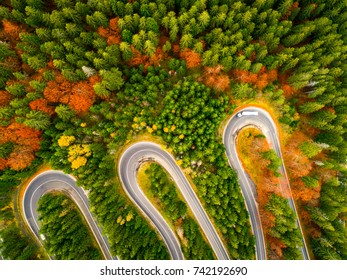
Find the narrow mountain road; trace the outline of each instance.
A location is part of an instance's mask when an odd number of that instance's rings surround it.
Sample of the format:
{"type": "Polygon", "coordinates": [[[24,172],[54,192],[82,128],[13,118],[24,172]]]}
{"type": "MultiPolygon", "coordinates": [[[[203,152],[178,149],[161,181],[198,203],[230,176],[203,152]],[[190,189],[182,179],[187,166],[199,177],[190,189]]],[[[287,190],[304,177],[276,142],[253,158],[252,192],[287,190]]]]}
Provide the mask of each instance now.
{"type": "MultiPolygon", "coordinates": [[[[237,172],[240,184],[247,208],[249,212],[253,232],[256,238],[256,258],[261,260],[266,259],[266,249],[264,237],[259,214],[258,205],[256,199],[256,190],[252,181],[246,173],[237,154],[236,147],[236,138],[241,129],[250,126],[256,127],[261,130],[272,147],[281,159],[283,163],[283,159],[279,140],[277,127],[269,113],[260,108],[250,106],[234,114],[229,120],[224,130],[223,137],[223,142],[226,148],[226,151],[229,163],[237,172]]],[[[279,170],[284,179],[281,182],[281,187],[283,191],[289,191],[291,194],[288,178],[284,164],[282,164],[279,170]]],[[[303,237],[303,231],[299,219],[297,218],[296,223],[302,234],[303,245],[300,249],[304,260],[309,260],[309,255],[307,249],[306,243],[303,237]]],[[[294,201],[291,197],[288,201],[289,205],[294,212],[298,218],[298,216],[294,201]]]]}
{"type": "Polygon", "coordinates": [[[114,259],[111,254],[109,246],[105,236],[103,236],[100,228],[99,228],[95,219],[89,210],[89,203],[87,195],[82,188],[76,186],[73,176],[67,175],[60,171],[55,171],[51,170],[42,173],[35,177],[29,184],[24,194],[22,205],[22,209],[25,220],[34,235],[42,246],[43,236],[39,234],[40,224],[37,211],[39,199],[45,194],[49,192],[56,191],[62,192],[72,199],[77,205],[88,224],[106,260],[107,259],[114,259]]]}
{"type": "Polygon", "coordinates": [[[141,164],[145,161],[155,161],[167,170],[179,189],[206,236],[217,258],[225,260],[230,259],[226,249],[199,200],[179,166],[176,163],[172,155],[165,151],[158,145],[151,142],[138,142],[130,147],[121,155],[118,168],[121,181],[125,190],[133,201],[141,210],[153,223],[163,238],[173,259],[183,259],[183,255],[178,241],[175,235],[161,215],[147,198],[141,189],[137,181],[136,176],[138,170],[141,164]]]}

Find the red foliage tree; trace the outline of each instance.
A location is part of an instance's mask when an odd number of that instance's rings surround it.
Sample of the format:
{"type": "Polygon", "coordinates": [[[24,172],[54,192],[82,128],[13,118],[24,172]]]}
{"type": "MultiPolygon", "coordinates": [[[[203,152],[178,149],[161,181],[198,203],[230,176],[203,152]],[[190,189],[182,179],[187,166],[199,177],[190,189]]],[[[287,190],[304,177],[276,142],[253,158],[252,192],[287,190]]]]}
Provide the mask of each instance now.
{"type": "Polygon", "coordinates": [[[313,221],[312,223],[312,219],[308,211],[304,209],[303,208],[300,212],[300,215],[303,222],[304,222],[307,227],[306,226],[305,230],[312,238],[316,238],[321,236],[321,230],[313,221]]]}
{"type": "Polygon", "coordinates": [[[253,62],[254,60],[255,62],[256,57],[256,53],[254,50],[249,58],[249,60],[253,62]]]}
{"type": "Polygon", "coordinates": [[[100,76],[96,75],[92,76],[88,79],[88,80],[91,85],[95,85],[97,83],[101,82],[101,80],[102,80],[100,76]]]}
{"type": "Polygon", "coordinates": [[[18,72],[22,70],[22,63],[19,57],[20,56],[8,56],[10,57],[6,57],[2,63],[2,65],[3,65],[7,68],[13,72],[18,72]]]}
{"type": "Polygon", "coordinates": [[[276,80],[278,77],[278,73],[277,69],[272,69],[274,70],[271,70],[267,72],[268,76],[268,80],[272,82],[276,80]]]}
{"type": "Polygon", "coordinates": [[[297,90],[288,84],[288,78],[290,77],[290,73],[286,72],[285,73],[279,74],[278,75],[278,79],[281,85],[282,85],[282,89],[286,97],[290,97],[294,95],[299,91],[297,90]]]}
{"type": "Polygon", "coordinates": [[[243,70],[235,69],[237,70],[233,70],[232,73],[236,80],[243,83],[250,83],[255,84],[257,80],[257,74],[250,72],[246,71],[248,70],[243,70]]]}

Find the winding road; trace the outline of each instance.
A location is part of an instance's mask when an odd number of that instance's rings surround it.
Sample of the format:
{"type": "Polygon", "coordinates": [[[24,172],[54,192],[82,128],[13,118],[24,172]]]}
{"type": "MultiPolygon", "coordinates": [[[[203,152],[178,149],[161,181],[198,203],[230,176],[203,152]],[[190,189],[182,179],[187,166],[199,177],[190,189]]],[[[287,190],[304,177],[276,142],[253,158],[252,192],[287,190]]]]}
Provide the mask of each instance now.
{"type": "Polygon", "coordinates": [[[218,259],[228,260],[229,257],[223,243],[214,228],[210,220],[193,189],[182,171],[176,163],[172,155],[165,151],[158,145],[151,142],[139,142],[129,147],[122,155],[119,162],[118,169],[119,175],[124,189],[132,200],[153,223],[163,238],[173,259],[183,259],[183,255],[178,241],[175,235],[167,223],[156,209],[147,198],[138,184],[136,174],[141,164],[146,161],[155,161],[167,170],[181,192],[206,236],[214,252],[218,259]]]}
{"type": "MultiPolygon", "coordinates": [[[[147,198],[137,182],[137,173],[140,166],[147,161],[154,161],[161,165],[172,177],[198,222],[218,259],[228,260],[229,256],[225,247],[189,182],[171,154],[162,149],[160,145],[150,142],[137,142],[125,150],[118,163],[118,171],[123,188],[131,199],[151,221],[157,229],[166,244],[172,259],[180,260],[184,258],[178,239],[173,231],[158,211],[147,198]]],[[[230,166],[236,170],[241,188],[250,217],[252,230],[256,238],[256,258],[262,260],[266,259],[266,247],[256,199],[256,187],[244,170],[236,152],[236,139],[240,129],[250,126],[259,128],[265,136],[283,162],[277,128],[269,113],[259,107],[248,107],[231,116],[224,130],[223,139],[230,166]]],[[[71,197],[78,206],[90,227],[106,259],[114,259],[111,255],[106,238],[102,236],[101,231],[90,212],[88,199],[82,188],[76,187],[74,178],[59,171],[48,171],[40,174],[31,181],[25,192],[22,205],[25,218],[31,230],[42,245],[39,233],[39,224],[37,210],[37,203],[40,197],[50,191],[56,190],[64,192],[71,197]]],[[[290,192],[288,177],[283,163],[279,170],[283,176],[281,183],[281,189],[288,188],[290,192]]],[[[305,260],[309,259],[306,243],[303,237],[303,245],[300,249],[305,260]]],[[[288,199],[289,205],[297,215],[296,208],[293,199],[288,199]]],[[[302,234],[300,222],[297,218],[297,224],[302,234]]]]}
{"type": "Polygon", "coordinates": [[[88,224],[106,260],[107,259],[114,259],[111,254],[106,238],[102,235],[101,231],[89,209],[89,202],[86,194],[82,188],[76,186],[73,176],[67,175],[60,171],[51,171],[53,170],[41,173],[32,180],[27,187],[23,197],[22,208],[25,220],[40,244],[42,245],[42,235],[39,234],[40,222],[38,219],[38,211],[37,213],[38,202],[41,197],[48,192],[57,191],[64,193],[72,199],[76,203],[88,224]]]}
{"type": "MultiPolygon", "coordinates": [[[[229,163],[237,172],[239,181],[243,195],[245,199],[246,206],[249,212],[253,232],[256,238],[256,253],[257,259],[266,259],[266,248],[256,198],[256,190],[252,181],[245,172],[236,151],[236,139],[238,134],[241,129],[250,126],[256,127],[262,131],[266,138],[283,162],[277,127],[269,113],[260,108],[251,106],[234,114],[229,120],[224,130],[223,137],[223,142],[225,146],[229,163]],[[251,112],[251,114],[245,115],[238,114],[245,112],[251,112]],[[255,111],[257,113],[252,115],[255,111]]],[[[285,187],[290,193],[289,180],[284,165],[282,164],[279,170],[283,177],[281,181],[281,187],[284,192],[285,187]]],[[[303,245],[300,249],[304,260],[308,260],[309,258],[305,241],[299,219],[297,218],[296,221],[297,225],[301,232],[302,236],[303,245]]],[[[287,200],[291,208],[295,213],[298,218],[298,216],[293,198],[287,200]]]]}

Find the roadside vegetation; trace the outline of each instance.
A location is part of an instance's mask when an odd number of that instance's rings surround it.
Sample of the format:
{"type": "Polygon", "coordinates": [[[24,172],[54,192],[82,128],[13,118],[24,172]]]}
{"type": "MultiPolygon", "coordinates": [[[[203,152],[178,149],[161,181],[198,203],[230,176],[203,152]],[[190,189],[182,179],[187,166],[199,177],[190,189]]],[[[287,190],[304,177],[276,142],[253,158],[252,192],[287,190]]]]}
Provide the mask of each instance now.
{"type": "Polygon", "coordinates": [[[22,171],[13,172],[13,171],[2,174],[0,178],[0,255],[6,260],[15,260],[19,259],[24,260],[28,259],[32,260],[39,259],[43,259],[47,258],[46,254],[38,246],[32,239],[28,232],[17,218],[14,195],[15,192],[22,180],[32,175],[36,170],[41,161],[37,159],[31,164],[31,166],[22,171]]]}
{"type": "Polygon", "coordinates": [[[272,214],[273,218],[272,223],[274,224],[264,231],[269,235],[269,242],[271,246],[270,258],[278,258],[290,260],[297,260],[304,259],[299,248],[303,246],[302,241],[302,237],[297,225],[296,220],[296,216],[294,212],[290,207],[287,199],[273,193],[274,194],[269,194],[269,201],[264,207],[265,210],[272,214]]]}
{"type": "Polygon", "coordinates": [[[39,201],[38,205],[39,219],[41,223],[40,232],[45,238],[43,242],[45,248],[48,254],[58,260],[96,260],[103,259],[103,256],[98,246],[94,237],[88,228],[86,222],[76,206],[71,199],[62,194],[48,193],[43,196],[39,201]]]}
{"type": "MultiPolygon", "coordinates": [[[[177,187],[171,178],[161,166],[155,163],[151,163],[145,167],[144,173],[142,176],[142,183],[144,180],[143,176],[147,177],[149,185],[149,189],[147,190],[146,194],[157,207],[160,212],[164,213],[169,220],[169,222],[174,228],[179,240],[180,240],[182,249],[185,259],[201,260],[202,259],[214,259],[213,252],[207,241],[204,238],[198,224],[192,216],[192,214],[188,211],[187,206],[182,197],[178,193],[177,187]]],[[[141,181],[140,180],[141,188],[142,186],[141,181]]]]}
{"type": "Polygon", "coordinates": [[[257,196],[257,200],[259,204],[259,210],[267,247],[267,254],[269,259],[302,259],[299,247],[303,246],[301,238],[301,234],[296,224],[296,216],[293,210],[290,208],[287,200],[290,196],[286,188],[281,188],[281,175],[278,170],[282,163],[273,149],[271,149],[265,137],[258,128],[244,128],[239,132],[237,140],[237,149],[241,162],[256,186],[257,196]]]}
{"type": "Polygon", "coordinates": [[[20,230],[16,225],[17,224],[12,223],[12,224],[6,226],[6,228],[1,231],[0,236],[1,240],[0,245],[0,252],[2,257],[6,260],[27,260],[38,259],[36,245],[27,237],[22,234],[20,230]]]}
{"type": "MultiPolygon", "coordinates": [[[[0,192],[6,198],[0,209],[2,230],[8,230],[11,220],[25,236],[19,222],[10,217],[16,187],[40,164],[44,162],[75,176],[78,183],[90,191],[91,208],[109,238],[113,253],[124,259],[165,259],[169,257],[163,242],[124,194],[117,178],[115,156],[127,141],[146,133],[161,137],[194,180],[199,196],[220,232],[233,259],[252,259],[255,255],[248,217],[234,171],[229,167],[217,129],[222,120],[233,112],[237,105],[265,99],[278,113],[281,127],[289,136],[283,153],[293,193],[300,207],[300,214],[311,242],[312,251],[318,259],[346,259],[347,234],[345,226],[347,190],[345,185],[347,152],[346,129],[346,30],[345,25],[346,1],[308,0],[265,1],[203,0],[178,1],[172,0],[95,0],[91,1],[77,0],[3,0],[0,6],[0,181],[14,183],[0,192]]],[[[274,171],[278,163],[270,152],[266,161],[274,171]]]]}

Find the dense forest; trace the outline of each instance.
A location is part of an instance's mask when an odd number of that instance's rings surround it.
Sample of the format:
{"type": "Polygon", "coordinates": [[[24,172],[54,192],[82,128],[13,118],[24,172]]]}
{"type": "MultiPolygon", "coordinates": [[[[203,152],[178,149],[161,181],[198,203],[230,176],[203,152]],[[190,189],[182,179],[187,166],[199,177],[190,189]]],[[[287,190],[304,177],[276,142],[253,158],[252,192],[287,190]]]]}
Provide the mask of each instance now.
{"type": "MultiPolygon", "coordinates": [[[[196,185],[199,196],[228,246],[230,257],[236,259],[254,259],[254,242],[236,173],[229,167],[218,126],[237,108],[245,104],[263,104],[276,113],[281,131],[285,134],[283,154],[292,189],[313,255],[318,259],[347,259],[347,232],[345,227],[347,204],[346,166],[347,154],[346,23],[347,1],[343,0],[134,0],[51,0],[2,0],[0,7],[0,253],[7,259],[29,259],[42,258],[42,253],[33,242],[20,217],[17,206],[18,187],[43,164],[76,176],[78,184],[89,191],[91,210],[107,235],[113,254],[123,259],[167,259],[169,255],[163,241],[124,194],[117,175],[117,156],[125,144],[143,135],[164,141],[196,185]],[[12,244],[15,235],[17,242],[12,244]]],[[[269,194],[268,198],[278,208],[282,207],[279,199],[269,194]]],[[[277,163],[271,152],[266,155],[274,170],[277,163]]],[[[292,226],[289,220],[279,225],[288,229],[292,226]]],[[[296,253],[286,251],[283,258],[296,253]]]]}
{"type": "Polygon", "coordinates": [[[47,193],[41,198],[38,204],[38,210],[40,214],[39,220],[41,221],[40,233],[46,238],[43,242],[48,254],[58,260],[73,260],[77,259],[84,260],[97,260],[103,258],[100,250],[91,232],[88,231],[88,227],[81,214],[71,199],[62,194],[47,193]]]}
{"type": "MultiPolygon", "coordinates": [[[[193,259],[197,260],[204,259],[209,260],[214,259],[213,252],[208,243],[203,237],[198,224],[194,219],[192,214],[188,210],[183,198],[179,194],[173,181],[160,165],[153,163],[151,163],[149,167],[145,168],[144,175],[148,177],[148,197],[152,198],[151,200],[157,205],[157,209],[164,213],[172,226],[174,227],[179,239],[182,243],[182,249],[185,259],[193,259]]],[[[144,183],[143,178],[140,182],[144,183]]]]}

